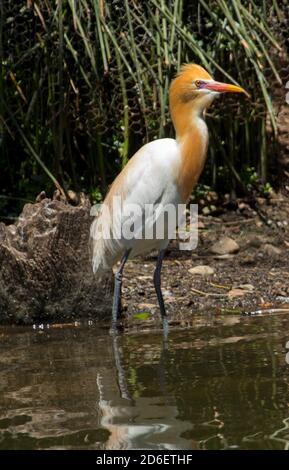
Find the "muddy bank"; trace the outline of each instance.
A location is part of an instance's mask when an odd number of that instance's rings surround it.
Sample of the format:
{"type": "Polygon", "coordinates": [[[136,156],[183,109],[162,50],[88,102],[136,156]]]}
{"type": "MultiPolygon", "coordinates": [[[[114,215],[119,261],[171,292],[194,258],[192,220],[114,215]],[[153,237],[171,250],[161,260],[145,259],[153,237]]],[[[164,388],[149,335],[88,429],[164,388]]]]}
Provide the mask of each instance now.
{"type": "MultiPolygon", "coordinates": [[[[258,200],[260,211],[258,215],[245,201],[239,201],[233,211],[225,207],[218,207],[218,215],[199,216],[199,246],[194,252],[180,251],[175,241],[169,245],[162,271],[162,284],[164,296],[171,322],[190,321],[195,313],[210,311],[215,314],[238,314],[276,307],[289,308],[289,199],[282,196],[275,196],[272,200],[258,200]]],[[[1,324],[60,322],[82,319],[109,320],[111,311],[113,279],[100,280],[94,277],[91,269],[89,247],[89,230],[91,222],[89,200],[83,195],[69,204],[56,195],[52,200],[42,195],[35,204],[27,204],[16,224],[8,226],[0,223],[0,320],[1,324]]],[[[152,279],[157,254],[153,253],[146,257],[129,260],[124,273],[123,294],[124,321],[128,326],[148,322],[159,324],[159,312],[152,279]]]]}
{"type": "Polygon", "coordinates": [[[89,247],[89,230],[92,218],[90,216],[90,203],[87,197],[81,195],[69,204],[57,194],[51,199],[46,198],[42,193],[35,204],[26,204],[21,215],[16,223],[8,226],[0,223],[0,323],[26,323],[56,321],[62,321],[75,318],[87,317],[102,318],[109,314],[111,309],[111,278],[101,282],[93,276],[90,260],[89,247]]]}
{"type": "MultiPolygon", "coordinates": [[[[273,201],[260,200],[261,217],[245,203],[240,203],[241,208],[234,211],[225,210],[216,217],[210,216],[201,216],[199,220],[199,244],[197,250],[192,253],[178,250],[176,243],[171,243],[162,269],[162,284],[165,301],[173,322],[189,320],[197,312],[211,312],[217,314],[241,314],[258,310],[280,307],[289,310],[289,200],[277,195],[273,201]],[[234,241],[233,245],[225,240],[228,238],[234,241]],[[219,249],[220,253],[211,252],[219,249]]],[[[158,319],[157,300],[154,291],[152,279],[156,256],[152,255],[148,257],[129,261],[126,267],[124,286],[124,307],[128,314],[128,318],[132,320],[137,312],[149,312],[158,319]]]]}

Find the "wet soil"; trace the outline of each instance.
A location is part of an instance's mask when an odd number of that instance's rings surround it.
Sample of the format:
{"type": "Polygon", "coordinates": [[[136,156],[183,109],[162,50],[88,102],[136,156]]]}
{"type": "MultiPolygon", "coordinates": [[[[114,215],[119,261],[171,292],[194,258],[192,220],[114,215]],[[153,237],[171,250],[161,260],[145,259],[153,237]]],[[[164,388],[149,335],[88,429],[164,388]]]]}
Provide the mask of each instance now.
{"type": "MultiPolygon", "coordinates": [[[[278,308],[289,309],[289,200],[276,196],[272,201],[259,200],[259,214],[244,203],[239,204],[243,210],[224,210],[216,216],[199,216],[199,241],[197,249],[192,252],[180,251],[176,242],[170,243],[162,270],[162,288],[168,312],[174,321],[187,320],[196,312],[212,310],[216,313],[252,313],[262,309],[278,308]],[[239,246],[239,250],[236,254],[215,255],[210,250],[212,244],[225,236],[232,238],[239,246]],[[202,265],[210,266],[214,271],[213,275],[205,276],[190,274],[189,269],[202,265]]],[[[150,312],[150,318],[158,317],[158,307],[152,279],[157,254],[153,253],[145,258],[137,258],[128,262],[125,269],[123,288],[123,306],[128,319],[136,317],[136,312],[150,312]]]]}

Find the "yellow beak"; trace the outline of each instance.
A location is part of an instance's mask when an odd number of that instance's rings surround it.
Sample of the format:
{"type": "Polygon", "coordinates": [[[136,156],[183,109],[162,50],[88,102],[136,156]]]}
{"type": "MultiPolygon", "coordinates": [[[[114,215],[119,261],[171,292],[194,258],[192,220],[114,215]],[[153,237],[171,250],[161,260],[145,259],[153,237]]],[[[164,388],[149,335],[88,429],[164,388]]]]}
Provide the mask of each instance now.
{"type": "Polygon", "coordinates": [[[213,81],[212,82],[208,82],[204,88],[221,93],[225,93],[229,92],[234,93],[244,93],[248,98],[250,95],[244,89],[238,86],[231,84],[221,82],[213,81]]]}

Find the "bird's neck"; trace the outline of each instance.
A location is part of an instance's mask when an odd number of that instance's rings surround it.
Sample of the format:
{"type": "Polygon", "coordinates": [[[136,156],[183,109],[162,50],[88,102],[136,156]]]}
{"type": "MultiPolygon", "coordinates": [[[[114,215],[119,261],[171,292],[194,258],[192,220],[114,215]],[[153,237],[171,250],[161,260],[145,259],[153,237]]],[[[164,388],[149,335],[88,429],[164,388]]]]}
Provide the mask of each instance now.
{"type": "Polygon", "coordinates": [[[187,202],[193,187],[196,184],[203,169],[206,157],[208,142],[208,133],[207,126],[203,118],[202,113],[189,109],[187,115],[183,112],[178,115],[179,119],[174,119],[174,123],[176,132],[176,140],[179,145],[181,158],[177,184],[179,192],[182,202],[187,202]]]}

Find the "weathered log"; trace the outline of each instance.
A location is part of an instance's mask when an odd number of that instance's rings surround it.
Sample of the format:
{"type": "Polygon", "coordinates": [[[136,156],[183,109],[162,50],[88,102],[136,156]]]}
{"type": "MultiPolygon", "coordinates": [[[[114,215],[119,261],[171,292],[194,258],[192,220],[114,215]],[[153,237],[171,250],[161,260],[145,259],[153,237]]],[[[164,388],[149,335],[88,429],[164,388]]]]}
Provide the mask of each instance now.
{"type": "Polygon", "coordinates": [[[87,197],[80,195],[79,199],[74,206],[56,196],[52,200],[47,198],[42,193],[35,204],[26,204],[17,222],[13,225],[0,224],[0,323],[27,323],[53,321],[64,321],[69,319],[86,318],[100,319],[108,315],[111,310],[111,302],[112,276],[102,279],[98,279],[93,275],[90,261],[89,238],[89,232],[92,219],[90,215],[90,204],[87,197]]]}

